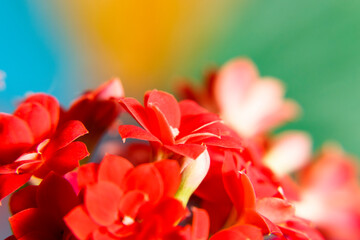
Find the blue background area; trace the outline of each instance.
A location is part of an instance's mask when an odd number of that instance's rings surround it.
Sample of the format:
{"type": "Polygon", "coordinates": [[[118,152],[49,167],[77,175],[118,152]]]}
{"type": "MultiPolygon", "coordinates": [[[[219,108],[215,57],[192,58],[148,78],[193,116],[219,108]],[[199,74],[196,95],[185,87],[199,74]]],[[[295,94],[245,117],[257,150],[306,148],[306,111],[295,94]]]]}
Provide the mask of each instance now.
{"type": "Polygon", "coordinates": [[[0,92],[0,110],[7,113],[13,109],[14,100],[23,96],[28,92],[48,92],[60,96],[59,89],[53,89],[58,64],[58,60],[51,50],[50,47],[41,34],[45,34],[37,31],[34,21],[31,16],[26,1],[2,1],[0,9],[0,69],[6,73],[6,89],[0,92]]]}

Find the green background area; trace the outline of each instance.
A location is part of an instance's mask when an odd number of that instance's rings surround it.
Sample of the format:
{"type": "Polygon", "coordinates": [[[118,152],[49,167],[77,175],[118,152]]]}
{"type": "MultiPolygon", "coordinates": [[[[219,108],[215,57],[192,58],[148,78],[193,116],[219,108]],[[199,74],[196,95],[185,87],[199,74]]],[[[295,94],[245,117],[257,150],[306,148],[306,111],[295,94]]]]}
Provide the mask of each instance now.
{"type": "Polygon", "coordinates": [[[284,81],[287,90],[286,96],[295,100],[302,106],[302,116],[296,121],[287,125],[284,129],[299,129],[307,131],[313,136],[314,146],[317,150],[325,141],[335,141],[341,144],[345,150],[360,156],[359,140],[360,136],[360,110],[360,93],[360,1],[311,0],[299,1],[276,0],[272,1],[256,1],[248,0],[243,5],[233,9],[227,16],[227,22],[211,50],[203,49],[204,53],[192,61],[192,66],[189,74],[197,79],[201,78],[201,70],[211,60],[219,65],[236,56],[246,56],[252,59],[257,65],[262,76],[274,76],[284,81]]]}

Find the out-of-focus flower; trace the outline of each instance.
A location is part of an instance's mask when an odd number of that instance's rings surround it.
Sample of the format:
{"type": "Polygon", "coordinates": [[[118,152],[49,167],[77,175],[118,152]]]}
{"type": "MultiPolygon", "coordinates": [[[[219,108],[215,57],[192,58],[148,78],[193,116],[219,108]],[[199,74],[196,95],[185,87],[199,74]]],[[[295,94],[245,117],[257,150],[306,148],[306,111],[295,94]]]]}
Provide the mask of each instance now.
{"type": "Polygon", "coordinates": [[[263,163],[271,169],[276,174],[281,177],[294,172],[300,169],[310,162],[312,150],[312,142],[310,137],[307,133],[299,131],[286,131],[276,136],[270,140],[270,145],[267,150],[263,159],[263,163]]]}
{"type": "Polygon", "coordinates": [[[322,150],[319,156],[300,173],[301,200],[295,204],[297,215],[312,221],[321,231],[327,239],[335,240],[344,240],[357,239],[360,235],[360,187],[358,181],[358,169],[354,157],[348,155],[342,151],[339,147],[331,145],[326,145],[322,150]]]}
{"type": "Polygon", "coordinates": [[[252,137],[258,134],[264,133],[275,127],[295,118],[299,110],[298,106],[294,101],[284,99],[284,88],[282,84],[279,80],[268,77],[260,77],[258,71],[255,66],[249,59],[239,58],[228,62],[216,72],[211,72],[207,78],[207,85],[205,90],[197,91],[188,86],[183,87],[183,95],[197,100],[204,106],[211,106],[211,109],[216,109],[219,113],[224,121],[236,130],[242,137],[252,137]]]}
{"type": "Polygon", "coordinates": [[[120,101],[125,110],[133,116],[134,118],[144,129],[133,125],[123,125],[119,126],[119,132],[124,141],[127,138],[135,138],[149,141],[161,148],[162,153],[160,157],[166,152],[172,152],[195,159],[205,150],[205,145],[212,145],[230,148],[241,149],[241,142],[237,138],[232,137],[225,125],[222,124],[218,116],[207,111],[191,101],[183,101],[178,103],[172,95],[160,91],[154,90],[146,93],[144,99],[144,107],[136,100],[132,98],[125,98],[120,101]]]}

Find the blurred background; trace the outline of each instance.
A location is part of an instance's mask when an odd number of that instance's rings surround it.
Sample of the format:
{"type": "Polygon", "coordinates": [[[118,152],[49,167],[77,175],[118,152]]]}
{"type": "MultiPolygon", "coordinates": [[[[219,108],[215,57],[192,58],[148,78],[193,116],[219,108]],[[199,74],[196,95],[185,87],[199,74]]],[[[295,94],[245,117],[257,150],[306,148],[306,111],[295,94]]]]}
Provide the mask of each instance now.
{"type": "MultiPolygon", "coordinates": [[[[285,0],[210,0],[190,1],[186,0],[170,1],[163,0],[147,1],[90,0],[64,1],[29,0],[25,1],[2,1],[0,5],[0,111],[12,112],[15,102],[29,92],[46,92],[54,95],[66,106],[85,89],[93,88],[112,77],[121,77],[127,95],[142,99],[145,90],[156,88],[173,92],[176,80],[180,77],[187,77],[199,83],[205,70],[213,66],[219,66],[234,57],[243,56],[251,58],[257,65],[262,75],[274,76],[284,81],[287,89],[287,96],[297,101],[303,107],[303,114],[298,121],[288,124],[285,128],[306,130],[313,136],[315,150],[326,140],[338,141],[350,153],[360,155],[359,141],[360,137],[360,66],[360,1],[312,0],[291,1],[285,0]]],[[[7,220],[1,219],[0,226],[7,226],[7,220]]],[[[4,229],[0,238],[9,235],[4,229]]],[[[1,216],[5,210],[1,207],[1,216]]]]}

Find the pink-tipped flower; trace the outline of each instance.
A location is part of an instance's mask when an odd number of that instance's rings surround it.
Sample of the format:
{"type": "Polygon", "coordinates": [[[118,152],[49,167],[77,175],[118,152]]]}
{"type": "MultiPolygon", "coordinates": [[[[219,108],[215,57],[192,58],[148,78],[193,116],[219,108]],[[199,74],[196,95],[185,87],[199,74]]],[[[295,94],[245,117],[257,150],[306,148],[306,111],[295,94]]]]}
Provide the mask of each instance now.
{"type": "Polygon", "coordinates": [[[292,120],[297,114],[298,110],[298,106],[294,101],[284,99],[284,88],[281,82],[276,79],[268,77],[260,77],[254,64],[249,60],[240,58],[231,61],[225,64],[219,71],[214,84],[214,98],[219,108],[220,114],[227,123],[228,123],[243,136],[249,137],[266,132],[275,127],[287,121],[292,120]]]}
{"type": "Polygon", "coordinates": [[[357,239],[360,235],[360,187],[358,181],[358,168],[355,159],[342,151],[339,147],[330,145],[323,148],[319,156],[300,173],[301,200],[296,203],[296,214],[314,222],[324,234],[325,238],[333,240],[338,239],[344,240],[357,239]]]}

